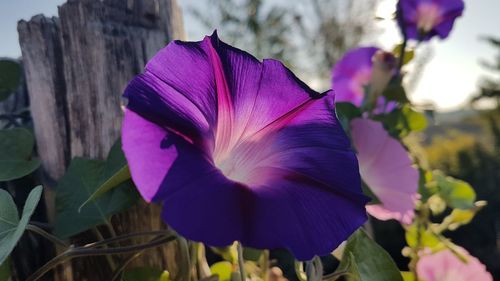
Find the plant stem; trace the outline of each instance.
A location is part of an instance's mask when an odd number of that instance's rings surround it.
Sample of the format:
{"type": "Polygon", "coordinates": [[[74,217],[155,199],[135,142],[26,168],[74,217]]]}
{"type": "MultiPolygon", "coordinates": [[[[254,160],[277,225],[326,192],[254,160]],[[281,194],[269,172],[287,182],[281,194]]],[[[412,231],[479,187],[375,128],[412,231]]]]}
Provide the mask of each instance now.
{"type": "MultiPolygon", "coordinates": [[[[400,52],[400,56],[397,71],[397,75],[399,75],[401,71],[404,62],[405,52],[408,40],[405,28],[403,27],[399,29],[401,30],[403,37],[403,41],[400,52]]],[[[399,22],[400,20],[401,25],[403,25],[404,19],[404,12],[402,8],[402,6],[399,1],[397,5],[398,7],[397,18],[399,22]]]]}
{"type": "Polygon", "coordinates": [[[26,228],[26,229],[42,236],[53,243],[64,248],[70,247],[69,246],[69,244],[68,244],[62,240],[53,235],[38,227],[34,225],[30,224],[28,224],[26,228]]]}
{"type": "Polygon", "coordinates": [[[206,278],[210,276],[211,274],[210,268],[207,261],[205,251],[205,246],[201,243],[197,243],[198,247],[197,262],[197,268],[200,278],[206,278]]]}
{"type": "Polygon", "coordinates": [[[339,277],[344,275],[348,275],[350,271],[344,270],[340,271],[334,272],[333,273],[323,276],[322,280],[326,281],[331,280],[335,280],[339,277]]]}
{"type": "Polygon", "coordinates": [[[296,275],[299,280],[300,281],[306,281],[307,279],[306,275],[303,270],[303,263],[296,260],[294,263],[294,267],[296,275]]]}
{"type": "MultiPolygon", "coordinates": [[[[116,265],[112,257],[111,256],[107,256],[105,257],[112,271],[114,271],[116,269],[116,265]]],[[[99,230],[98,227],[95,227],[94,230],[99,241],[103,241],[105,240],[102,234],[99,230]]],[[[109,246],[105,245],[104,244],[104,248],[106,248],[109,246]]]]}
{"type": "Polygon", "coordinates": [[[183,263],[184,264],[180,265],[180,270],[181,269],[179,274],[180,278],[181,281],[190,281],[191,277],[190,253],[189,248],[188,241],[184,238],[179,236],[178,240],[180,251],[181,259],[183,263]]]}
{"type": "Polygon", "coordinates": [[[244,268],[243,248],[242,244],[239,241],[237,244],[238,261],[238,265],[239,267],[240,277],[241,281],[245,281],[246,280],[246,276],[244,268]]]}
{"type": "Polygon", "coordinates": [[[115,271],[111,280],[112,281],[120,280],[118,279],[120,278],[122,273],[125,269],[133,260],[137,258],[143,254],[144,250],[141,251],[136,253],[132,255],[121,264],[119,268],[115,271]]]}
{"type": "Polygon", "coordinates": [[[322,280],[323,270],[323,266],[321,260],[318,256],[316,256],[311,260],[306,262],[306,269],[307,281],[318,281],[322,280]]]}
{"type": "Polygon", "coordinates": [[[154,231],[147,231],[143,232],[129,233],[115,237],[92,243],[88,244],[83,247],[88,248],[96,248],[108,244],[120,241],[131,239],[136,237],[145,236],[153,236],[164,235],[162,236],[171,235],[175,235],[175,233],[169,230],[158,230],[154,231]]]}
{"type": "Polygon", "coordinates": [[[317,281],[313,279],[314,274],[314,267],[312,261],[307,261],[306,264],[306,271],[307,281],[317,281]]]}
{"type": "MultiPolygon", "coordinates": [[[[66,260],[78,257],[89,256],[98,256],[105,255],[122,254],[140,251],[147,249],[156,247],[165,243],[171,242],[177,238],[175,235],[169,235],[157,240],[146,243],[128,246],[119,247],[113,248],[94,248],[97,243],[89,244],[85,246],[76,248],[71,246],[64,252],[54,258],[48,262],[29,277],[26,281],[35,281],[37,280],[60,263],[66,260]]],[[[101,242],[108,242],[103,244],[106,244],[110,242],[105,240],[101,242]]],[[[117,240],[123,240],[122,238],[117,240]]],[[[117,237],[115,240],[120,237],[117,237]]]]}
{"type": "Polygon", "coordinates": [[[269,250],[263,250],[263,253],[261,258],[262,260],[261,266],[262,270],[263,278],[262,276],[263,281],[268,281],[269,279],[269,266],[270,268],[269,261],[269,250]]]}

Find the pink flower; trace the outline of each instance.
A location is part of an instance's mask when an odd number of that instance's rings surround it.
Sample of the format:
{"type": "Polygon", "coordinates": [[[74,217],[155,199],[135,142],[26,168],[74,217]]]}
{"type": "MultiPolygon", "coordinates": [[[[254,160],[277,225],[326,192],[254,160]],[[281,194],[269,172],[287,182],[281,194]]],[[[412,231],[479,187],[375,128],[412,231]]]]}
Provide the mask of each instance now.
{"type": "Polygon", "coordinates": [[[465,261],[461,259],[450,250],[448,249],[429,255],[422,256],[417,264],[417,273],[420,278],[425,281],[488,281],[493,280],[491,274],[487,271],[485,266],[476,258],[472,256],[464,249],[460,247],[460,254],[465,257],[465,261]]]}
{"type": "Polygon", "coordinates": [[[396,107],[396,103],[392,101],[388,101],[381,95],[391,79],[394,75],[396,62],[394,56],[375,47],[362,47],[351,50],[344,55],[335,66],[332,72],[332,78],[333,88],[336,94],[336,102],[349,102],[358,107],[362,106],[366,103],[374,103],[374,107],[375,113],[389,112],[396,107]],[[369,94],[367,97],[367,87],[369,94]]]}
{"type": "Polygon", "coordinates": [[[366,207],[369,214],[381,220],[395,219],[405,224],[411,224],[414,214],[415,203],[418,197],[417,193],[419,176],[418,172],[408,154],[400,142],[393,138],[386,132],[381,123],[367,119],[358,118],[351,121],[351,134],[353,143],[357,153],[360,168],[360,172],[362,179],[381,202],[380,204],[370,205],[366,207]]]}

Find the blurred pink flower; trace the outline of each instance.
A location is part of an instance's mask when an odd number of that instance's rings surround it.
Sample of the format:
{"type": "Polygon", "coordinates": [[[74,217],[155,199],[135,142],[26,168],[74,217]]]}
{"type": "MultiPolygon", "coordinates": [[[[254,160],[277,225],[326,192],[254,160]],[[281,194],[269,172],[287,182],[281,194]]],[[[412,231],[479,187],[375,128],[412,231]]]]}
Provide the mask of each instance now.
{"type": "Polygon", "coordinates": [[[332,80],[333,86],[336,96],[336,102],[349,102],[359,107],[366,103],[375,103],[375,113],[390,112],[397,104],[391,101],[387,102],[381,95],[384,90],[395,73],[396,60],[392,54],[383,51],[375,47],[362,47],[351,50],[344,55],[335,66],[332,72],[332,80]],[[369,95],[367,97],[366,94],[368,88],[369,95]]]}
{"type": "Polygon", "coordinates": [[[429,255],[423,255],[417,264],[417,271],[418,275],[422,280],[427,281],[488,281],[493,280],[491,274],[486,269],[484,265],[476,258],[472,256],[463,248],[459,248],[462,256],[465,257],[466,261],[462,260],[450,250],[448,249],[429,255]]]}
{"type": "Polygon", "coordinates": [[[381,123],[368,119],[358,118],[351,121],[351,134],[353,143],[357,153],[360,168],[360,172],[362,179],[381,202],[380,204],[370,205],[366,207],[368,213],[378,219],[383,220],[395,219],[405,224],[411,224],[414,216],[414,211],[415,203],[418,197],[417,193],[419,176],[417,169],[414,167],[409,155],[400,142],[393,138],[386,132],[381,123]]]}

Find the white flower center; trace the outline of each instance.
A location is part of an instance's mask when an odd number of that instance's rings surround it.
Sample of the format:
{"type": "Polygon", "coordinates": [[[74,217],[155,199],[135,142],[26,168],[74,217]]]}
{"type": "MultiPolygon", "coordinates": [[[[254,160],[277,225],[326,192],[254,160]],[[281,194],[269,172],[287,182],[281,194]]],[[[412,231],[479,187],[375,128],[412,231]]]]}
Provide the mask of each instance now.
{"type": "Polygon", "coordinates": [[[417,11],[417,26],[419,30],[424,32],[428,32],[442,21],[442,13],[440,8],[437,4],[433,3],[423,3],[418,6],[417,11]]]}

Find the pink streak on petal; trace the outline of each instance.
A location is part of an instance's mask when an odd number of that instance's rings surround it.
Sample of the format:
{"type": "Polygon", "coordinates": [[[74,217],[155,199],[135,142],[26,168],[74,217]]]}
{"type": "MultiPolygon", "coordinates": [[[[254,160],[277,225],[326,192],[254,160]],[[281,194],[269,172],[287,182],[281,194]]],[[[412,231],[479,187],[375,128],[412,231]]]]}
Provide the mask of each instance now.
{"type": "Polygon", "coordinates": [[[214,70],[216,88],[217,104],[217,122],[214,155],[215,159],[225,156],[234,144],[234,141],[232,137],[233,133],[234,114],[233,103],[225,75],[222,63],[217,53],[212,44],[210,37],[206,37],[204,41],[207,45],[209,50],[209,57],[214,70]]]}
{"type": "Polygon", "coordinates": [[[351,133],[353,142],[356,149],[360,167],[361,176],[364,181],[381,201],[381,205],[367,207],[367,211],[373,216],[381,220],[396,219],[405,224],[410,224],[414,214],[414,208],[417,198],[418,181],[419,175],[410,158],[408,153],[398,141],[388,135],[381,123],[371,120],[358,118],[351,121],[351,133]]]}
{"type": "Polygon", "coordinates": [[[315,100],[313,99],[309,99],[303,103],[281,116],[276,119],[266,126],[249,137],[248,136],[248,140],[257,141],[265,136],[277,131],[282,128],[286,126],[295,118],[301,113],[307,109],[315,100]]]}
{"type": "Polygon", "coordinates": [[[146,120],[131,110],[126,110],[124,117],[122,129],[122,147],[127,159],[130,169],[132,178],[137,186],[140,193],[147,202],[151,202],[158,191],[164,177],[169,171],[172,164],[177,157],[177,151],[174,145],[168,148],[161,148],[161,143],[167,134],[164,129],[146,120]]]}
{"type": "Polygon", "coordinates": [[[272,59],[265,59],[262,63],[262,72],[259,84],[259,88],[256,94],[254,103],[241,104],[242,106],[237,112],[249,110],[244,106],[251,106],[250,111],[252,116],[244,125],[244,131],[241,138],[243,140],[253,135],[267,126],[277,129],[281,126],[279,121],[274,125],[270,125],[277,120],[286,117],[289,112],[301,107],[310,100],[312,96],[317,94],[300,81],[297,77],[280,62],[272,59]]]}

